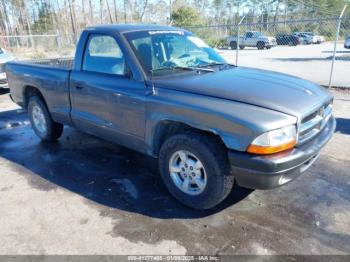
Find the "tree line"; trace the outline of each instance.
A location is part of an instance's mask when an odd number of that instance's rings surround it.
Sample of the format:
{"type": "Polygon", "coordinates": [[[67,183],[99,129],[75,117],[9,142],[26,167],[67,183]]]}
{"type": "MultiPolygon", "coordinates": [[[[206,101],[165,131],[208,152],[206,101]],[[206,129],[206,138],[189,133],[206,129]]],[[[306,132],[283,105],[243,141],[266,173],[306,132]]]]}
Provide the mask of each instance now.
{"type": "MultiPolygon", "coordinates": [[[[337,16],[347,0],[263,0],[259,1],[253,0],[0,0],[0,34],[9,36],[24,35],[49,34],[73,35],[75,39],[83,28],[89,25],[117,23],[151,23],[170,24],[182,26],[225,24],[236,24],[244,15],[247,22],[261,22],[291,20],[308,18],[337,16]]],[[[346,14],[350,14],[350,6],[346,14]]]]}

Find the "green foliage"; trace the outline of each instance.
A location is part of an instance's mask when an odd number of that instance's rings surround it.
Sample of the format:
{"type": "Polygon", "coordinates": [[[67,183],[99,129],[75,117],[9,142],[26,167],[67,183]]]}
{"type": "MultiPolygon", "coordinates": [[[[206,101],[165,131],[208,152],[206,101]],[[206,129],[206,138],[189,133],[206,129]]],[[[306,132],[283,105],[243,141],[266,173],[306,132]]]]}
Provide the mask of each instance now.
{"type": "Polygon", "coordinates": [[[54,28],[53,19],[52,21],[53,13],[50,11],[46,11],[48,10],[44,7],[46,6],[41,6],[39,10],[38,17],[38,19],[34,21],[33,25],[32,26],[33,31],[37,33],[42,33],[51,32],[54,28]]]}
{"type": "Polygon", "coordinates": [[[199,12],[197,12],[194,8],[187,6],[183,6],[171,13],[171,21],[172,19],[174,25],[177,26],[181,27],[188,26],[192,26],[196,25],[203,24],[203,20],[199,12]]]}

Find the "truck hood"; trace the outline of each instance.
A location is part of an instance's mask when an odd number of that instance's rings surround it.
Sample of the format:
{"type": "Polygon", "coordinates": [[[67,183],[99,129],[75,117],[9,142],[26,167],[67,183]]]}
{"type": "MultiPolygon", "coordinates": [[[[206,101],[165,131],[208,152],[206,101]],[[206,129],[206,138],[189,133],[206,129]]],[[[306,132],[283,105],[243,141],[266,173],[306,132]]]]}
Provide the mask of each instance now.
{"type": "Polygon", "coordinates": [[[198,75],[185,76],[157,79],[153,81],[156,88],[168,88],[180,91],[187,92],[229,100],[250,104],[270,109],[288,114],[293,116],[300,117],[316,107],[321,105],[331,98],[330,93],[325,89],[313,83],[303,79],[280,73],[257,69],[241,67],[232,68],[232,69],[198,75]]]}

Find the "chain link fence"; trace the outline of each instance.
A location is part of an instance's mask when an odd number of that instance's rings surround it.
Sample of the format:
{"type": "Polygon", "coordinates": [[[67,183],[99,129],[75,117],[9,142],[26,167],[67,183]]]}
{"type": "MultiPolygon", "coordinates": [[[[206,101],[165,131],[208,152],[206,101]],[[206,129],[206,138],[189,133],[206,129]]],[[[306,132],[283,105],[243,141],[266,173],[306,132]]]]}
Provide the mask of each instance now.
{"type": "Polygon", "coordinates": [[[211,46],[217,48],[219,53],[226,58],[229,62],[243,66],[252,67],[276,71],[300,77],[314,82],[324,86],[328,86],[345,87],[350,88],[350,17],[337,18],[308,19],[293,21],[281,21],[271,22],[249,23],[249,18],[243,18],[240,24],[232,25],[199,26],[186,28],[203,39],[211,46]],[[333,57],[334,61],[333,74],[332,69],[333,57]]]}
{"type": "MultiPolygon", "coordinates": [[[[294,20],[252,23],[250,17],[244,17],[240,24],[228,25],[219,25],[188,27],[187,29],[204,39],[211,46],[217,48],[218,52],[230,62],[237,65],[276,71],[300,77],[325,86],[345,87],[350,88],[350,17],[294,20]]],[[[48,34],[48,35],[14,36],[0,36],[0,47],[11,53],[17,60],[31,60],[74,57],[76,43],[73,35],[48,34]]]]}
{"type": "Polygon", "coordinates": [[[0,47],[13,55],[16,59],[20,60],[45,59],[61,57],[70,57],[74,55],[76,43],[75,43],[73,35],[48,34],[46,35],[32,35],[4,36],[0,36],[0,47]]]}

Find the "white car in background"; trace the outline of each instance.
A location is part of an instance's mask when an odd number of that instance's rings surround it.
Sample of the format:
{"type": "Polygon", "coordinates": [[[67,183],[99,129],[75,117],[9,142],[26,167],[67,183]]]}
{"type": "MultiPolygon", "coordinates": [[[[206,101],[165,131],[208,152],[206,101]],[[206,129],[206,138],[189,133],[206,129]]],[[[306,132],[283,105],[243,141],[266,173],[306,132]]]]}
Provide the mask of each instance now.
{"type": "Polygon", "coordinates": [[[9,53],[0,47],[0,88],[3,88],[8,86],[5,70],[5,65],[6,63],[14,60],[14,57],[9,53]]]}
{"type": "Polygon", "coordinates": [[[314,34],[316,33],[310,32],[298,32],[298,33],[306,35],[309,35],[312,39],[312,43],[315,44],[320,44],[324,42],[325,42],[325,40],[324,36],[318,35],[314,34]]]}
{"type": "Polygon", "coordinates": [[[349,49],[350,49],[350,36],[349,36],[345,39],[344,48],[349,49]]]}
{"type": "Polygon", "coordinates": [[[315,38],[312,36],[308,34],[298,32],[294,32],[296,33],[291,34],[297,37],[299,37],[300,40],[302,44],[308,45],[316,43],[316,38],[315,38]]]}

